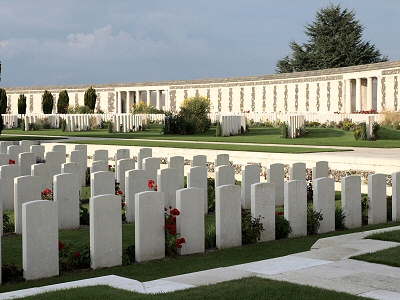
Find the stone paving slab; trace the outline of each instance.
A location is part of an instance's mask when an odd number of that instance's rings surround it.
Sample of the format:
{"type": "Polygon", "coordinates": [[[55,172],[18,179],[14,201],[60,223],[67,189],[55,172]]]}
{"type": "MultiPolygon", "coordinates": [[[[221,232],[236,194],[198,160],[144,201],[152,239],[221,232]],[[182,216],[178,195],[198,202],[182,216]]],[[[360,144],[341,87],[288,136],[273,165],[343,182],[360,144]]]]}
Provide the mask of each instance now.
{"type": "Polygon", "coordinates": [[[367,297],[382,300],[396,300],[400,299],[400,293],[393,292],[389,291],[381,290],[375,290],[373,291],[368,292],[361,294],[358,295],[360,296],[367,297]]]}

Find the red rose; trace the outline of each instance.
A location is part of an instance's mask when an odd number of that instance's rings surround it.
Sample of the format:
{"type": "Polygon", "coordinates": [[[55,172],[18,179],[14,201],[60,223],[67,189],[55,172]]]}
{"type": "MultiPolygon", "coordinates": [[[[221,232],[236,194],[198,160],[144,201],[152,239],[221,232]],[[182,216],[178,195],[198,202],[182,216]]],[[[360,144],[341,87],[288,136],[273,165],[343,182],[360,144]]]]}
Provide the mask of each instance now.
{"type": "Polygon", "coordinates": [[[117,195],[122,195],[124,193],[120,190],[119,189],[117,193],[119,194],[117,195]]]}
{"type": "Polygon", "coordinates": [[[186,243],[186,239],[185,238],[181,238],[180,241],[180,243],[186,243]]]}
{"type": "Polygon", "coordinates": [[[179,216],[180,215],[180,211],[176,208],[173,209],[173,211],[172,209],[170,213],[175,216],[179,216]]]}
{"type": "Polygon", "coordinates": [[[148,180],[148,187],[151,189],[153,189],[154,183],[155,183],[154,180],[148,180]]]}
{"type": "Polygon", "coordinates": [[[76,258],[80,258],[81,256],[79,252],[77,250],[76,252],[75,250],[74,255],[76,258]]]}
{"type": "Polygon", "coordinates": [[[125,202],[121,202],[121,208],[124,209],[125,207],[125,202]]]}
{"type": "Polygon", "coordinates": [[[64,244],[60,241],[59,242],[59,250],[62,250],[64,248],[64,244]]]}
{"type": "Polygon", "coordinates": [[[168,232],[172,235],[175,235],[177,233],[176,229],[172,229],[168,232]]]}

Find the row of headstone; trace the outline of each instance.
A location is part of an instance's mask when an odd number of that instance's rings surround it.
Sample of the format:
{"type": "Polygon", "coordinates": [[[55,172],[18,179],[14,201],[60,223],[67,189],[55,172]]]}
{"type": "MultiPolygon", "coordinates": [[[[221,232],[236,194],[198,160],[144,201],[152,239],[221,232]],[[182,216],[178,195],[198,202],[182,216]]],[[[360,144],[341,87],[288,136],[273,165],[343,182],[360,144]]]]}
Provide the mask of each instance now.
{"type": "Polygon", "coordinates": [[[113,131],[116,132],[124,132],[139,131],[143,125],[143,117],[142,115],[134,114],[117,114],[112,116],[112,121],[114,125],[113,131]]]}
{"type": "Polygon", "coordinates": [[[221,126],[221,136],[223,136],[236,135],[241,133],[241,128],[246,129],[246,116],[242,115],[222,115],[219,117],[219,121],[221,126]]]}

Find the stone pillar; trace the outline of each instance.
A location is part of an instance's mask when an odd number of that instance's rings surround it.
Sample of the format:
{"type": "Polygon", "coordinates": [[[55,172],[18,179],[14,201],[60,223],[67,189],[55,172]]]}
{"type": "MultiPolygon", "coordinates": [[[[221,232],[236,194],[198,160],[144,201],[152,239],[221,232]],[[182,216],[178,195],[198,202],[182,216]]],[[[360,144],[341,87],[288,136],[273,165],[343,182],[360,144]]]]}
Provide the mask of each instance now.
{"type": "Polygon", "coordinates": [[[345,113],[352,113],[352,98],[351,79],[347,79],[349,80],[346,80],[346,92],[345,109],[345,113]]]}
{"type": "Polygon", "coordinates": [[[373,109],[373,82],[372,77],[368,77],[367,80],[367,105],[366,109],[368,110],[373,109]]]}
{"type": "Polygon", "coordinates": [[[362,109],[361,89],[361,78],[356,78],[356,111],[361,111],[362,109]]]}
{"type": "Polygon", "coordinates": [[[157,109],[161,109],[160,104],[160,100],[162,96],[162,90],[157,90],[156,93],[156,107],[157,109]]]}
{"type": "Polygon", "coordinates": [[[120,113],[121,101],[121,92],[119,91],[117,91],[116,96],[117,96],[116,99],[116,108],[115,113],[120,113]]]}
{"type": "Polygon", "coordinates": [[[147,106],[150,106],[151,104],[151,90],[147,90],[146,93],[146,102],[147,106]]]}
{"type": "Polygon", "coordinates": [[[126,91],[126,96],[125,109],[125,113],[130,113],[130,91],[126,91]]]}

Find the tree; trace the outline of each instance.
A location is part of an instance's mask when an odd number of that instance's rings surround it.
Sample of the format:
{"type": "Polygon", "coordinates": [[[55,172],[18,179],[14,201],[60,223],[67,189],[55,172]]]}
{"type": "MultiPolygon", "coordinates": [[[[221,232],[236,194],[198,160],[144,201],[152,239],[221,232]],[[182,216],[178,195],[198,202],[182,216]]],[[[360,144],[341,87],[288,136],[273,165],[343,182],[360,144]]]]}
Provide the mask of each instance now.
{"type": "Polygon", "coordinates": [[[293,53],[286,56],[277,62],[275,71],[278,73],[285,73],[334,68],[359,65],[387,61],[389,56],[382,56],[380,50],[368,41],[362,41],[362,35],[364,28],[355,17],[355,11],[346,9],[342,10],[340,5],[330,5],[317,11],[316,16],[316,20],[311,24],[307,23],[304,33],[308,36],[308,42],[301,45],[292,40],[289,45],[293,53]]]}
{"type": "Polygon", "coordinates": [[[26,106],[27,108],[26,100],[27,100],[25,95],[24,94],[20,94],[18,100],[18,114],[26,114],[26,106]]]}
{"type": "Polygon", "coordinates": [[[85,92],[84,97],[84,105],[89,107],[93,112],[96,104],[97,95],[95,89],[94,89],[91,87],[85,92]]]}
{"type": "Polygon", "coordinates": [[[7,98],[5,89],[1,88],[0,89],[0,114],[5,114],[7,109],[7,98]]]}
{"type": "Polygon", "coordinates": [[[68,92],[65,90],[64,90],[59,93],[59,98],[57,104],[57,112],[61,114],[65,114],[67,111],[69,104],[69,99],[68,92]]]}
{"type": "Polygon", "coordinates": [[[4,127],[3,118],[1,113],[0,115],[0,134],[1,134],[4,127]]]}
{"type": "Polygon", "coordinates": [[[51,114],[53,109],[54,101],[53,95],[49,92],[50,91],[45,90],[43,95],[42,96],[42,109],[44,114],[51,114]]]}
{"type": "Polygon", "coordinates": [[[210,100],[202,96],[196,96],[185,99],[181,105],[179,115],[183,119],[186,128],[185,133],[189,134],[200,133],[205,132],[209,130],[211,125],[211,121],[209,117],[210,109],[210,100]]]}

